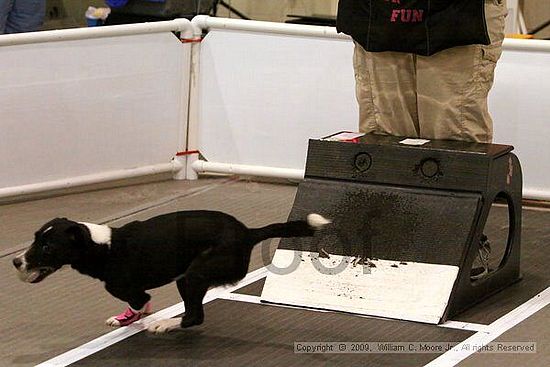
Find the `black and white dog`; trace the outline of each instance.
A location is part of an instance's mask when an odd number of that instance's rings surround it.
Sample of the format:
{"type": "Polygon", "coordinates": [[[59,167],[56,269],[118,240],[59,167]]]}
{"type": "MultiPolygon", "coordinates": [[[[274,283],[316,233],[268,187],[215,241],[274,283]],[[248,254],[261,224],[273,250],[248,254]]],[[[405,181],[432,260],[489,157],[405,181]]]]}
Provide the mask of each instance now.
{"type": "Polygon", "coordinates": [[[26,251],[13,259],[13,263],[19,272],[20,279],[30,283],[38,283],[63,266],[68,265],[82,273],[101,280],[110,294],[128,303],[128,309],[123,313],[108,319],[107,323],[112,326],[124,326],[138,320],[149,311],[150,295],[145,291],[176,281],[179,292],[185,304],[185,313],[182,318],[158,321],[149,327],[149,331],[160,333],[201,324],[204,318],[202,301],[209,287],[234,283],[242,279],[247,273],[252,247],[263,240],[276,237],[295,237],[312,236],[314,232],[331,222],[318,214],[309,214],[306,221],[294,221],[272,224],[258,229],[250,229],[229,214],[212,211],[181,211],[151,218],[145,221],[135,221],[118,228],[73,221],[63,218],[57,218],[47,223],[35,233],[35,240],[26,251]]]}

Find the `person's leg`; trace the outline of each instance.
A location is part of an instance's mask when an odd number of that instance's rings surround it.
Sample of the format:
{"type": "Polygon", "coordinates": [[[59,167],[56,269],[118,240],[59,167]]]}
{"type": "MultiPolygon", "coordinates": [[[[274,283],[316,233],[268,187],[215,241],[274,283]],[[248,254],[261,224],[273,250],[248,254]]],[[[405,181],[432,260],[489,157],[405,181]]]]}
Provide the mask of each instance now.
{"type": "Polygon", "coordinates": [[[415,56],[410,54],[393,52],[385,52],[375,53],[366,51],[359,44],[355,43],[354,62],[354,67],[356,83],[356,96],[359,106],[359,132],[414,137],[418,136],[418,124],[416,98],[415,56]]]}
{"type": "Polygon", "coordinates": [[[46,3],[45,5],[45,0],[13,0],[13,6],[7,20],[5,33],[15,33],[37,31],[42,27],[44,20],[46,3]]]}
{"type": "Polygon", "coordinates": [[[481,142],[491,142],[493,134],[492,120],[489,114],[487,103],[487,96],[493,83],[494,71],[497,61],[501,55],[504,36],[504,22],[507,11],[505,0],[485,0],[485,4],[487,24],[491,42],[489,46],[481,45],[461,46],[445,50],[429,57],[419,56],[417,60],[418,103],[420,126],[420,136],[425,138],[459,140],[481,142]]]}
{"type": "Polygon", "coordinates": [[[13,5],[13,0],[0,0],[0,34],[4,34],[6,29],[7,19],[13,5]]]}

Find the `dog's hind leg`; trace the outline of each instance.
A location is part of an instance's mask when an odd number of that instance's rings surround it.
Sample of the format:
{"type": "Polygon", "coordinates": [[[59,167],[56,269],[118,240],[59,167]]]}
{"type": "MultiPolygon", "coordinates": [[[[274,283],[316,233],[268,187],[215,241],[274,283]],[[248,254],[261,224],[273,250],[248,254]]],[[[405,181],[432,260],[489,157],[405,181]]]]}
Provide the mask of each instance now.
{"type": "Polygon", "coordinates": [[[203,299],[209,287],[208,280],[199,275],[191,273],[186,275],[185,277],[177,282],[178,289],[185,303],[185,313],[181,320],[180,325],[183,329],[189,327],[202,324],[204,320],[203,299]]]}
{"type": "Polygon", "coordinates": [[[188,268],[183,278],[179,279],[177,282],[178,289],[185,305],[185,315],[181,318],[175,318],[167,320],[161,320],[151,325],[148,329],[150,332],[161,333],[168,332],[180,328],[185,328],[202,324],[204,320],[203,299],[210,286],[215,286],[233,283],[243,278],[246,274],[248,266],[248,260],[246,256],[235,256],[234,252],[230,255],[219,253],[206,252],[197,257],[188,268]]]}
{"type": "Polygon", "coordinates": [[[202,283],[192,276],[188,279],[187,276],[177,281],[177,286],[185,306],[185,312],[183,317],[173,318],[165,320],[160,320],[152,324],[148,327],[148,331],[159,334],[169,332],[177,329],[189,327],[202,324],[204,317],[204,313],[202,305],[202,301],[209,287],[200,284],[202,283]]]}
{"type": "Polygon", "coordinates": [[[230,284],[242,279],[246,274],[248,268],[249,258],[248,250],[242,252],[238,252],[239,246],[236,244],[227,244],[223,248],[205,252],[196,258],[189,267],[186,272],[184,278],[177,282],[179,291],[185,303],[186,311],[184,316],[181,321],[181,327],[184,328],[196,325],[202,324],[204,319],[203,299],[209,287],[230,284]]]}

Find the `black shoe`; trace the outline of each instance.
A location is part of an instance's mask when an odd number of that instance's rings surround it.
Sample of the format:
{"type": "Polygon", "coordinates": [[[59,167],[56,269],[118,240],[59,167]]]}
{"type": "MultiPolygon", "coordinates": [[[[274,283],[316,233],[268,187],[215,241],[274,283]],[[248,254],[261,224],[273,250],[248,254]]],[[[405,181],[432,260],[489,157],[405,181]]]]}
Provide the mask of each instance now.
{"type": "Polygon", "coordinates": [[[491,252],[491,247],[489,242],[487,236],[483,234],[480,239],[479,247],[478,252],[478,257],[474,260],[470,276],[472,281],[480,279],[487,275],[489,272],[489,260],[491,252]]]}

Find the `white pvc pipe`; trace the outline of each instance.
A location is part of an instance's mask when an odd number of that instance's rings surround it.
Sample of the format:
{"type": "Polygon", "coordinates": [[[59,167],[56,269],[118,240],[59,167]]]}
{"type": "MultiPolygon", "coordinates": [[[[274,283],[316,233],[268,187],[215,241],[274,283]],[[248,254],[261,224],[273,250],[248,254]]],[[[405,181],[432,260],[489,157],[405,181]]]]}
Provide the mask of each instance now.
{"type": "Polygon", "coordinates": [[[38,43],[52,42],[98,38],[143,34],[159,33],[176,31],[183,32],[182,38],[189,38],[195,33],[191,22],[187,19],[182,19],[167,21],[118,25],[109,26],[91,27],[45,31],[11,34],[0,35],[0,46],[7,46],[38,43]]]}
{"type": "Polygon", "coordinates": [[[292,24],[261,21],[256,21],[236,19],[220,18],[212,17],[204,15],[200,15],[193,18],[192,23],[203,30],[222,29],[236,30],[268,33],[318,37],[333,38],[349,39],[348,36],[337,32],[335,27],[292,24]]]}
{"type": "Polygon", "coordinates": [[[258,166],[222,163],[208,162],[201,160],[197,160],[192,163],[192,168],[198,173],[218,173],[227,174],[244,175],[264,177],[289,179],[298,180],[304,180],[304,170],[296,169],[282,168],[258,166]]]}
{"type": "Polygon", "coordinates": [[[550,52],[550,40],[525,39],[520,39],[506,38],[503,43],[503,49],[506,50],[520,51],[535,52],[550,52]]]}
{"type": "MultiPolygon", "coordinates": [[[[204,30],[222,29],[269,33],[330,38],[351,39],[349,36],[337,32],[335,27],[280,23],[261,21],[253,21],[237,19],[217,18],[204,15],[200,15],[193,18],[192,23],[196,26],[204,30]]],[[[550,52],[550,41],[546,40],[529,40],[505,38],[503,45],[504,50],[512,50],[533,51],[550,52]]]]}
{"type": "Polygon", "coordinates": [[[550,192],[548,191],[541,190],[537,189],[524,189],[522,195],[524,199],[540,200],[545,201],[550,201],[550,192]]]}
{"type": "Polygon", "coordinates": [[[137,168],[117,170],[76,177],[20,186],[4,188],[0,188],[0,198],[12,197],[69,188],[118,180],[158,174],[165,173],[175,173],[184,168],[183,164],[179,161],[175,159],[169,163],[146,166],[137,168]]]}

